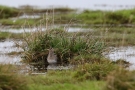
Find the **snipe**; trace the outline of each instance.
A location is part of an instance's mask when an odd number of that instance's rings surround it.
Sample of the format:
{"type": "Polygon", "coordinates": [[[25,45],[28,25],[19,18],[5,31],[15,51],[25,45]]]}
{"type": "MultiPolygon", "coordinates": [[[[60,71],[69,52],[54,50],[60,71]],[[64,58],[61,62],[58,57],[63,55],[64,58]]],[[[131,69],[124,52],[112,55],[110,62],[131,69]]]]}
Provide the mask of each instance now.
{"type": "Polygon", "coordinates": [[[47,62],[48,60],[49,65],[57,65],[57,57],[54,52],[54,50],[55,49],[51,48],[49,49],[49,53],[47,57],[47,62]]]}

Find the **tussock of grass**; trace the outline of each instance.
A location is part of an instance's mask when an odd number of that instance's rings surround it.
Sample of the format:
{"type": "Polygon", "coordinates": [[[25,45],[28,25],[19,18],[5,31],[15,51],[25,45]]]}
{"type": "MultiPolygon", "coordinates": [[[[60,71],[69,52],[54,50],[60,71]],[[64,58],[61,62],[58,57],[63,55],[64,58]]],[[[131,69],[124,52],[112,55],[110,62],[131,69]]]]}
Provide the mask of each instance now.
{"type": "Polygon", "coordinates": [[[66,64],[71,63],[68,61],[71,61],[73,57],[84,54],[95,54],[101,56],[102,56],[102,52],[105,47],[104,41],[103,43],[101,39],[95,38],[96,39],[91,38],[91,34],[87,34],[87,36],[85,37],[81,36],[77,36],[76,33],[68,33],[68,32],[57,29],[53,29],[53,30],[50,29],[45,32],[40,32],[40,31],[33,33],[28,37],[25,40],[27,44],[27,50],[25,50],[24,57],[24,61],[31,63],[32,62],[36,62],[34,63],[41,62],[45,62],[42,64],[46,64],[46,60],[48,52],[47,49],[49,49],[51,47],[55,49],[55,53],[57,54],[58,58],[58,64],[66,64]],[[34,58],[33,56],[34,54],[34,58]]]}
{"type": "Polygon", "coordinates": [[[75,78],[82,81],[85,80],[105,80],[106,76],[112,71],[116,69],[114,68],[118,67],[110,62],[109,64],[109,62],[105,62],[99,63],[96,62],[91,64],[87,63],[83,64],[78,66],[78,67],[74,75],[74,79],[75,78]]]}

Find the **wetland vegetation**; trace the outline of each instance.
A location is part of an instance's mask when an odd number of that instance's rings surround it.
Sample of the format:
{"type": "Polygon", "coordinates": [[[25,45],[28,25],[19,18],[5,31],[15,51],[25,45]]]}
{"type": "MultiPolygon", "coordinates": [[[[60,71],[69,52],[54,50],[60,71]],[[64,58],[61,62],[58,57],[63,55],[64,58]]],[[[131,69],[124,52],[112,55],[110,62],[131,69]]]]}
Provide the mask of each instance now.
{"type": "MultiPolygon", "coordinates": [[[[134,13],[135,15],[135,10],[133,9],[128,10],[124,10],[110,11],[91,10],[85,10],[78,12],[77,9],[65,8],[57,8],[41,9],[35,8],[31,6],[27,6],[28,5],[24,6],[20,6],[20,8],[15,8],[4,6],[0,6],[1,13],[1,17],[0,23],[3,25],[20,25],[20,22],[24,23],[26,19],[17,19],[17,22],[15,22],[11,19],[8,18],[14,17],[18,17],[24,14],[29,15],[36,15],[36,14],[41,16],[41,17],[37,19],[35,18],[34,18],[31,20],[28,19],[27,22],[30,22],[30,25],[34,25],[35,24],[35,19],[36,19],[36,21],[40,21],[41,19],[45,19],[46,17],[46,12],[48,12],[48,13],[50,17],[48,17],[47,18],[49,18],[49,21],[53,21],[53,19],[55,19],[54,22],[56,24],[62,24],[66,23],[66,24],[72,21],[71,23],[74,24],[107,24],[113,25],[122,24],[134,24],[135,22],[135,18],[134,13]]],[[[44,23],[46,23],[45,20],[44,23]]]]}
{"type": "Polygon", "coordinates": [[[135,88],[135,71],[133,70],[131,71],[124,67],[126,63],[130,64],[121,60],[118,62],[112,61],[104,56],[102,52],[109,52],[109,47],[130,46],[135,45],[134,37],[135,38],[134,32],[135,32],[134,28],[135,18],[134,13],[135,13],[134,9],[128,10],[109,11],[91,10],[85,10],[78,13],[76,9],[65,8],[43,9],[39,9],[31,7],[26,5],[27,6],[22,6],[18,8],[14,8],[5,6],[0,6],[1,14],[0,21],[1,25],[0,27],[4,26],[5,27],[10,26],[17,27],[18,31],[21,26],[28,28],[37,27],[36,32],[23,33],[0,32],[0,39],[5,39],[9,38],[16,39],[20,39],[24,42],[21,47],[24,51],[19,53],[23,54],[22,59],[22,63],[28,64],[35,67],[41,72],[46,72],[41,69],[44,69],[47,62],[47,57],[48,53],[47,49],[54,48],[55,52],[58,57],[58,64],[64,66],[72,65],[72,68],[65,70],[48,70],[45,75],[33,75],[29,69],[28,73],[24,73],[18,70],[19,65],[15,65],[7,64],[6,65],[0,64],[0,90],[35,90],[39,89],[40,90],[44,89],[51,90],[57,90],[55,89],[64,90],[74,89],[81,90],[134,90],[135,88]],[[74,26],[74,24],[81,28],[85,28],[89,30],[82,32],[68,32],[65,28],[69,28],[70,26],[74,26]],[[36,14],[35,13],[41,16],[38,18],[19,18],[22,14],[31,15],[36,14]],[[59,24],[66,24],[58,28],[54,27],[54,24],[58,25],[59,24]],[[46,30],[41,30],[46,26],[46,30]],[[16,18],[14,22],[13,17],[16,18]],[[22,12],[19,12],[21,8],[22,12]]]}

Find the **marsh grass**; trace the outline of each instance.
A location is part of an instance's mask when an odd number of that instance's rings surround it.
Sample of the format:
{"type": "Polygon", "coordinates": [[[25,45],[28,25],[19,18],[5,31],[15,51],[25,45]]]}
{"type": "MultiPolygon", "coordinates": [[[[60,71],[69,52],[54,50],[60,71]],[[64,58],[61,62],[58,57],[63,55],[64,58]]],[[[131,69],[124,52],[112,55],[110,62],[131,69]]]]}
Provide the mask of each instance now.
{"type": "Polygon", "coordinates": [[[39,13],[44,13],[48,11],[48,12],[52,12],[50,11],[54,10],[56,14],[57,13],[67,13],[76,11],[76,9],[74,9],[66,7],[60,7],[56,8],[58,7],[53,7],[53,6],[49,8],[46,9],[46,8],[43,9],[42,7],[42,9],[38,7],[30,5],[21,5],[23,6],[19,6],[19,10],[23,11],[23,12],[28,14],[39,13]]]}
{"type": "Polygon", "coordinates": [[[90,81],[92,82],[88,81],[83,81],[85,82],[75,83],[76,84],[69,83],[57,84],[53,84],[48,86],[39,84],[34,84],[30,86],[29,85],[30,90],[35,90],[39,89],[42,90],[40,89],[53,90],[57,90],[55,89],[64,90],[70,90],[74,89],[79,90],[91,90],[89,89],[94,90],[102,90],[102,85],[103,87],[104,83],[100,81],[90,81]]]}
{"type": "Polygon", "coordinates": [[[75,56],[77,56],[83,54],[95,54],[101,56],[102,56],[102,52],[105,47],[105,43],[98,39],[98,38],[94,40],[95,39],[91,38],[91,35],[89,34],[88,33],[86,37],[81,36],[77,36],[76,33],[68,33],[67,31],[56,29],[49,29],[44,32],[42,31],[35,32],[30,35],[30,36],[25,39],[27,44],[27,48],[29,48],[24,52],[28,54],[25,55],[24,61],[29,62],[44,62],[44,64],[46,63],[47,53],[48,53],[47,49],[51,48],[50,47],[55,49],[55,53],[57,54],[58,60],[58,64],[63,65],[70,63],[69,61],[75,56]],[[33,56],[34,54],[34,58],[33,56]]]}
{"type": "MultiPolygon", "coordinates": [[[[1,16],[0,18],[4,20],[0,20],[3,25],[20,25],[23,21],[24,23],[25,19],[21,20],[19,20],[15,23],[14,23],[10,20],[5,19],[11,17],[16,17],[24,14],[25,13],[29,15],[32,15],[36,13],[38,14],[45,14],[47,12],[52,13],[48,15],[54,16],[50,18],[50,21],[54,21],[54,23],[61,24],[66,24],[70,22],[72,20],[71,24],[87,24],[88,26],[92,24],[111,24],[115,25],[126,24],[135,24],[134,9],[124,10],[110,11],[91,10],[85,10],[81,12],[78,15],[77,10],[69,8],[55,8],[41,9],[37,9],[36,7],[27,5],[25,7],[25,5],[23,6],[18,7],[20,8],[16,8],[4,6],[0,6],[1,16]],[[55,17],[55,21],[54,19],[55,17]]],[[[33,20],[29,20],[31,25],[35,25],[34,24],[35,19],[33,17],[33,20]]],[[[41,15],[41,18],[39,19],[43,19],[41,15]]],[[[47,16],[43,15],[45,17],[47,16]]]]}
{"type": "Polygon", "coordinates": [[[2,25],[6,26],[19,27],[23,26],[28,27],[28,25],[35,25],[35,21],[40,21],[37,19],[19,19],[19,18],[15,20],[11,19],[1,19],[0,22],[2,25]]]}
{"type": "Polygon", "coordinates": [[[135,72],[133,71],[126,70],[122,68],[118,68],[120,69],[117,69],[110,73],[107,78],[107,83],[105,89],[106,90],[134,90],[135,88],[135,72]]]}
{"type": "Polygon", "coordinates": [[[135,20],[135,17],[133,16],[134,12],[134,9],[129,9],[131,10],[118,10],[113,12],[111,11],[107,11],[93,10],[94,11],[90,10],[85,10],[75,18],[79,19],[81,18],[83,23],[90,24],[116,24],[114,25],[121,24],[134,24],[135,20]]]}
{"type": "Polygon", "coordinates": [[[37,75],[33,76],[29,75],[24,75],[20,74],[16,71],[14,70],[17,70],[15,66],[13,65],[8,65],[10,64],[6,65],[0,65],[0,89],[5,90],[34,90],[41,89],[54,90],[58,89],[61,90],[74,89],[72,88],[80,90],[81,89],[89,90],[90,87],[93,90],[101,90],[105,84],[104,81],[89,81],[89,80],[81,82],[74,78],[73,79],[73,75],[74,71],[72,70],[65,70],[59,71],[61,70],[55,71],[56,70],[51,70],[46,73],[46,75],[37,75]]]}
{"type": "MultiPolygon", "coordinates": [[[[100,27],[92,27],[92,29],[96,29],[92,31],[94,32],[76,32],[70,33],[65,30],[65,26],[64,28],[53,28],[54,22],[49,20],[53,18],[53,16],[49,16],[48,12],[45,17],[41,20],[40,27],[37,27],[37,31],[35,32],[31,32],[30,35],[26,36],[24,39],[28,47],[24,48],[24,54],[23,61],[26,62],[30,63],[36,67],[40,65],[44,68],[47,66],[43,66],[48,64],[46,59],[48,54],[47,48],[48,49],[53,47],[58,58],[58,64],[61,65],[67,65],[72,63],[77,64],[84,62],[90,63],[93,62],[100,62],[100,58],[104,57],[103,56],[102,53],[103,53],[107,45],[108,47],[113,46],[122,46],[131,45],[131,42],[133,46],[134,44],[134,40],[132,36],[134,31],[133,32],[133,28],[115,27],[108,27],[104,26],[99,28],[100,27]],[[42,26],[46,26],[45,30],[44,32],[42,26]],[[44,21],[45,19],[45,23],[44,21]]],[[[94,11],[90,13],[98,13],[98,11],[94,11]]],[[[89,12],[90,11],[86,11],[85,14],[88,14],[89,12]]]]}
{"type": "Polygon", "coordinates": [[[89,90],[91,88],[93,90],[101,90],[105,84],[104,81],[88,81],[90,80],[83,81],[81,82],[76,79],[72,77],[74,72],[73,70],[66,70],[58,71],[60,70],[56,71],[52,70],[53,71],[48,71],[46,75],[47,76],[32,76],[28,78],[33,81],[30,81],[30,84],[28,85],[29,89],[30,90],[42,89],[53,90],[59,89],[60,90],[67,90],[71,89],[84,90],[82,89],[86,90],[89,90]]]}
{"type": "MultiPolygon", "coordinates": [[[[34,84],[29,85],[30,90],[44,89],[49,90],[57,90],[55,89],[64,90],[74,89],[81,90],[90,90],[88,89],[97,90],[101,90],[103,87],[105,83],[102,81],[90,81],[76,82],[73,83],[73,82],[68,83],[70,82],[65,82],[65,81],[61,83],[60,84],[59,79],[57,79],[56,83],[52,83],[49,85],[45,85],[44,83],[44,85],[36,83],[34,84]]],[[[46,80],[45,78],[44,80],[46,80]]]]}
{"type": "Polygon", "coordinates": [[[23,75],[19,75],[21,74],[18,75],[16,72],[16,70],[17,70],[15,66],[9,64],[5,65],[0,64],[0,89],[5,90],[25,90],[27,86],[27,84],[26,80],[23,75]]]}
{"type": "Polygon", "coordinates": [[[21,34],[12,33],[8,32],[0,32],[0,39],[10,39],[8,38],[13,39],[22,39],[23,38],[23,34],[19,33],[21,34]]]}
{"type": "Polygon", "coordinates": [[[14,17],[18,15],[19,14],[19,10],[16,8],[6,6],[0,5],[0,17],[1,19],[4,18],[14,17]]]}
{"type": "Polygon", "coordinates": [[[96,64],[90,64],[86,63],[81,66],[79,66],[77,70],[72,69],[70,70],[51,70],[46,73],[46,75],[37,75],[33,76],[29,75],[26,76],[13,72],[14,71],[16,67],[12,65],[0,65],[0,87],[1,89],[12,90],[10,89],[17,90],[35,90],[39,89],[56,90],[56,89],[63,90],[73,89],[82,90],[90,90],[88,89],[97,90],[104,90],[102,89],[109,90],[107,89],[116,90],[121,90],[125,89],[125,90],[129,89],[134,90],[134,72],[123,69],[115,69],[115,71],[112,71],[113,67],[112,69],[112,64],[104,63],[100,64],[94,63],[96,64]],[[100,77],[100,79],[98,82],[95,78],[100,77]],[[105,77],[107,74],[108,76],[106,79],[105,77]],[[106,80],[108,81],[106,83],[105,79],[106,80]],[[112,72],[110,73],[111,70],[112,72]],[[108,67],[109,65],[109,69],[108,67]],[[111,74],[108,74],[109,73],[111,74]]]}
{"type": "Polygon", "coordinates": [[[117,66],[116,65],[111,63],[111,60],[110,62],[107,60],[103,60],[101,61],[100,59],[100,62],[94,62],[90,64],[88,63],[84,63],[80,65],[78,65],[77,69],[76,67],[76,71],[73,76],[73,77],[80,81],[87,80],[105,80],[107,76],[111,71],[115,70],[117,66]]]}
{"type": "Polygon", "coordinates": [[[134,28],[132,27],[118,26],[105,26],[101,27],[92,27],[94,30],[93,35],[96,36],[100,37],[106,44],[106,46],[110,47],[111,46],[115,47],[124,46],[133,46],[135,44],[134,39],[134,28]]]}
{"type": "MultiPolygon", "coordinates": [[[[100,90],[104,87],[105,83],[106,82],[102,80],[108,80],[107,85],[106,87],[110,89],[115,90],[114,88],[118,88],[123,90],[123,88],[127,90],[127,88],[134,89],[134,81],[133,84],[134,78],[134,74],[128,75],[131,71],[113,71],[115,72],[109,75],[114,79],[106,77],[111,71],[115,70],[118,66],[114,64],[110,61],[102,56],[102,54],[106,48],[107,44],[108,46],[129,45],[131,41],[132,42],[134,43],[133,39],[134,37],[132,32],[134,32],[135,31],[129,29],[128,27],[128,30],[122,28],[121,30],[120,30],[116,28],[112,28],[106,29],[106,27],[97,28],[99,29],[93,33],[88,32],[84,33],[70,33],[63,29],[65,28],[54,28],[49,26],[48,24],[52,24],[53,22],[48,20],[46,15],[46,18],[44,18],[40,21],[46,20],[45,22],[41,22],[40,25],[41,27],[37,27],[37,31],[36,32],[32,32],[29,34],[23,34],[25,43],[24,41],[25,46],[23,47],[24,51],[23,61],[35,67],[40,71],[41,68],[45,68],[46,63],[47,65],[47,60],[46,60],[48,53],[47,49],[52,48],[54,48],[56,55],[57,53],[59,63],[58,64],[62,65],[66,65],[71,64],[76,65],[76,67],[70,70],[52,71],[49,70],[46,75],[47,76],[36,75],[38,76],[30,76],[30,75],[25,77],[21,75],[18,75],[18,73],[14,73],[15,67],[13,70],[10,65],[8,66],[0,66],[0,78],[3,82],[0,82],[0,89],[15,90],[24,90],[22,89],[35,90],[40,89],[57,90],[55,89],[64,90],[70,89],[87,90],[91,89],[94,90],[100,90]],[[45,26],[46,24],[46,31],[42,30],[42,25],[45,26]],[[128,80],[124,78],[129,77],[128,80]],[[131,82],[131,85],[127,84],[131,82]],[[124,82],[124,87],[123,85],[124,82]],[[109,86],[112,85],[111,87],[109,86]]],[[[94,11],[97,13],[95,14],[91,14],[94,16],[89,16],[89,10],[84,12],[86,15],[80,17],[85,17],[85,21],[87,18],[91,19],[91,18],[95,19],[98,15],[98,11],[94,11]]],[[[120,22],[128,22],[130,21],[125,21],[121,15],[117,14],[113,16],[112,13],[107,17],[113,19],[117,19],[116,15],[122,18],[120,22]]],[[[101,22],[106,23],[107,21],[102,21],[100,17],[100,20],[98,20],[93,23],[97,23],[101,22]]],[[[111,23],[117,21],[109,21],[111,23]]],[[[86,21],[86,23],[92,23],[87,21],[86,21]]],[[[100,14],[102,18],[102,16],[104,14],[100,14]]],[[[30,24],[28,26],[32,27],[30,25],[30,24]]]]}

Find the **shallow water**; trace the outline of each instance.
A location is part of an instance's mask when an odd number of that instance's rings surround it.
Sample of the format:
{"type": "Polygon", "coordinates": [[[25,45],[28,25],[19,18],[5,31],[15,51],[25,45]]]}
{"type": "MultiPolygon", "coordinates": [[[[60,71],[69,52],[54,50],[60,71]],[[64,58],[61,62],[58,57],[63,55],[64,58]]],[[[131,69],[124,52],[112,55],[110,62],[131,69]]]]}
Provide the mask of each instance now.
{"type": "MultiPolygon", "coordinates": [[[[23,28],[18,29],[6,28],[0,28],[1,33],[2,32],[6,32],[17,33],[23,33],[32,32],[41,31],[39,30],[44,31],[47,29],[45,28],[38,28],[34,27],[36,28],[27,28],[23,29],[23,28]]],[[[88,31],[94,31],[91,29],[86,29],[80,28],[71,27],[67,28],[62,28],[65,30],[69,32],[82,32],[90,30],[88,31]]],[[[57,26],[56,28],[58,28],[57,26]]]]}
{"type": "Polygon", "coordinates": [[[19,41],[12,40],[8,39],[10,40],[1,41],[0,44],[0,63],[8,64],[6,63],[14,64],[20,61],[21,60],[20,55],[7,55],[8,53],[15,52],[23,51],[20,47],[16,47],[16,43],[20,44],[23,42],[21,41],[17,40],[19,41]]]}
{"type": "Polygon", "coordinates": [[[135,46],[131,47],[129,46],[127,47],[123,47],[113,48],[112,51],[110,51],[106,56],[105,54],[106,57],[112,59],[110,60],[114,60],[114,61],[119,59],[123,59],[131,63],[132,65],[131,64],[130,69],[135,69],[135,46]]]}
{"type": "Polygon", "coordinates": [[[8,39],[10,40],[2,41],[0,43],[0,54],[4,54],[14,52],[18,52],[23,50],[19,47],[16,47],[16,44],[21,44],[22,42],[23,41],[18,41],[12,40],[8,39]]]}
{"type": "Polygon", "coordinates": [[[16,18],[12,18],[15,19],[22,19],[26,18],[31,19],[29,18],[33,19],[40,18],[40,17],[42,15],[38,14],[31,15],[24,14],[16,18]]]}
{"type": "Polygon", "coordinates": [[[3,64],[17,64],[21,61],[21,57],[19,56],[12,55],[14,56],[12,56],[6,55],[2,54],[4,55],[0,55],[0,63],[3,64]]]}

